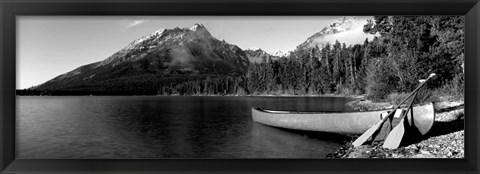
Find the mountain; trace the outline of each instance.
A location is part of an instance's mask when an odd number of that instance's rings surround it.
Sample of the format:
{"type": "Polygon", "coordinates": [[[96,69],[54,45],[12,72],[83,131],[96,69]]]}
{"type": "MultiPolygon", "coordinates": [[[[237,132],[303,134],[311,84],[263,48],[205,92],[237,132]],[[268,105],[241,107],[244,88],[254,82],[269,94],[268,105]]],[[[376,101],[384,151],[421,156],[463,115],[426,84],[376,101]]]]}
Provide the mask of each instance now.
{"type": "Polygon", "coordinates": [[[276,60],[282,57],[283,56],[272,55],[263,50],[259,48],[250,48],[246,50],[244,50],[248,58],[251,63],[260,63],[264,61],[265,58],[265,61],[268,61],[268,57],[269,58],[273,60],[276,60]]]}
{"type": "Polygon", "coordinates": [[[278,57],[288,57],[291,53],[292,51],[285,52],[278,50],[277,51],[270,53],[270,55],[278,57]]]}
{"type": "Polygon", "coordinates": [[[163,85],[169,85],[194,78],[205,78],[205,76],[239,76],[244,74],[247,70],[249,61],[244,51],[237,46],[219,40],[213,37],[203,25],[196,24],[189,28],[161,29],[151,34],[138,39],[132,42],[120,50],[104,60],[86,65],[82,66],[64,74],[58,76],[34,88],[36,90],[81,90],[85,91],[102,90],[116,90],[120,91],[137,90],[143,91],[146,85],[151,91],[163,85]]]}
{"type": "Polygon", "coordinates": [[[310,37],[304,42],[297,47],[297,51],[299,49],[306,49],[317,46],[320,48],[324,47],[327,43],[334,44],[337,39],[341,43],[345,43],[347,46],[351,44],[362,44],[367,37],[369,40],[373,40],[374,35],[363,33],[363,26],[367,23],[367,19],[361,19],[357,17],[352,17],[346,16],[338,19],[334,21],[329,25],[325,27],[320,31],[316,33],[310,37]]]}

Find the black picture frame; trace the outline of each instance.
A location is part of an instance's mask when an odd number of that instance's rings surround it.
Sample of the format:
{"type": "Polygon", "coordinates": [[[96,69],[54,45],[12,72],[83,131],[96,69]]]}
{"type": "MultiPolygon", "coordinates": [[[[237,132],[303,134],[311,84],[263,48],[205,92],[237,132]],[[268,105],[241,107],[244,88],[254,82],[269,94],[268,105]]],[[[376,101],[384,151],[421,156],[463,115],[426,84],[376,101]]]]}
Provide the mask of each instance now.
{"type": "Polygon", "coordinates": [[[126,173],[384,173],[388,172],[403,173],[479,173],[479,129],[478,94],[480,46],[480,4],[478,0],[296,0],[206,0],[202,1],[188,0],[138,0],[104,0],[100,1],[90,0],[0,0],[0,36],[1,40],[0,56],[0,173],[113,173],[117,172],[126,173]],[[465,75],[466,81],[465,94],[465,159],[459,159],[305,159],[127,159],[105,159],[85,160],[81,159],[61,160],[43,160],[15,159],[15,120],[16,26],[15,17],[23,15],[29,16],[44,15],[121,15],[125,16],[134,15],[276,15],[282,16],[323,15],[465,15],[466,22],[465,37],[465,75]]]}

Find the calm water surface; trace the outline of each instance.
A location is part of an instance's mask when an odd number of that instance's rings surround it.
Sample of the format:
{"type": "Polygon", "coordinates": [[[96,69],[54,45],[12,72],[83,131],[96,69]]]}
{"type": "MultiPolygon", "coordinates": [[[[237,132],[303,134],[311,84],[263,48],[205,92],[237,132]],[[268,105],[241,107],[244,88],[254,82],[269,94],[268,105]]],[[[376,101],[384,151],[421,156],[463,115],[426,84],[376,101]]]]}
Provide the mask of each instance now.
{"type": "Polygon", "coordinates": [[[331,134],[286,130],[266,126],[253,122],[251,118],[251,107],[262,107],[270,109],[307,111],[340,111],[351,110],[345,104],[348,99],[336,97],[196,97],[120,96],[18,96],[17,101],[17,123],[16,152],[17,158],[322,158],[327,154],[335,151],[346,137],[331,134]]]}

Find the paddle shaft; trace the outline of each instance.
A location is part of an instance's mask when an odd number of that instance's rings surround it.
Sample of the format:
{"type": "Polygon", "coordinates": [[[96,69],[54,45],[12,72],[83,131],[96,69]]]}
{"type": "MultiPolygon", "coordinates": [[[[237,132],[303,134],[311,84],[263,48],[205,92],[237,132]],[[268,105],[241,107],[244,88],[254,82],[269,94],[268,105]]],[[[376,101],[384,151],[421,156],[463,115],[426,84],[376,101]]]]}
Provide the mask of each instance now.
{"type": "MultiPolygon", "coordinates": [[[[385,116],[382,120],[383,123],[386,119],[387,118],[391,117],[394,113],[394,111],[395,111],[400,108],[403,103],[404,103],[411,97],[415,94],[416,94],[419,89],[425,84],[426,84],[428,80],[432,77],[434,76],[430,76],[415,89],[401,102],[393,109],[391,113],[389,113],[386,117],[385,116]]],[[[412,102],[413,104],[413,99],[412,102]]]]}
{"type": "Polygon", "coordinates": [[[416,97],[417,93],[416,92],[413,98],[412,98],[408,106],[407,105],[407,109],[406,112],[401,115],[400,118],[401,119],[402,119],[409,113],[407,112],[411,110],[412,113],[413,111],[412,106],[416,97]]]}

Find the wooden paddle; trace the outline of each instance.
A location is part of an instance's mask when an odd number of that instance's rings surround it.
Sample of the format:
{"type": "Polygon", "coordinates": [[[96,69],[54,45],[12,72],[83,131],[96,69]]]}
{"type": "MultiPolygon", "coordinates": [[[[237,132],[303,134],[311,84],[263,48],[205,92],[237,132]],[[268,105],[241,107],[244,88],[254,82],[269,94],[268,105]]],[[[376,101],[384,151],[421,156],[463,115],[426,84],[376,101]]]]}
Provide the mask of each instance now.
{"type": "Polygon", "coordinates": [[[368,140],[389,117],[393,116],[396,110],[400,108],[402,104],[415,94],[430,78],[436,75],[437,74],[433,73],[424,81],[401,102],[385,117],[381,120],[376,123],[370,128],[366,131],[351,144],[355,147],[356,147],[360,146],[368,140]]]}
{"type": "Polygon", "coordinates": [[[414,96],[411,100],[407,108],[406,112],[403,113],[400,118],[400,121],[397,126],[396,125],[388,135],[384,142],[383,146],[384,148],[393,149],[397,148],[400,144],[402,139],[405,132],[404,123],[404,119],[406,115],[410,112],[413,112],[412,105],[414,101],[417,94],[416,92],[414,96]]]}

